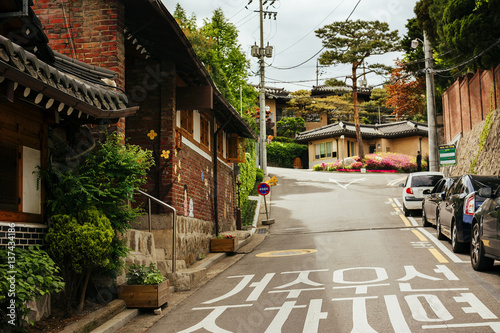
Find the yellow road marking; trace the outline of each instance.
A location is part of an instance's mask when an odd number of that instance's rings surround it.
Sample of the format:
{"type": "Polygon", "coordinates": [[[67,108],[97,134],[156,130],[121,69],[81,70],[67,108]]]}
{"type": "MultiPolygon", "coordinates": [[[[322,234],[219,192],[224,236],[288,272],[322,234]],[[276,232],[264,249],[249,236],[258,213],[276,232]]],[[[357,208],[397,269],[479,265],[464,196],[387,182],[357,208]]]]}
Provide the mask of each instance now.
{"type": "Polygon", "coordinates": [[[425,242],[423,241],[428,241],[428,239],[421,233],[417,230],[412,230],[413,233],[418,237],[420,241],[425,242]]]}
{"type": "Polygon", "coordinates": [[[408,219],[407,218],[407,217],[402,214],[399,215],[407,227],[408,226],[412,226],[412,225],[408,219]]]}
{"type": "Polygon", "coordinates": [[[437,249],[433,248],[434,249],[428,249],[438,261],[440,263],[448,263],[448,261],[437,249]]]}

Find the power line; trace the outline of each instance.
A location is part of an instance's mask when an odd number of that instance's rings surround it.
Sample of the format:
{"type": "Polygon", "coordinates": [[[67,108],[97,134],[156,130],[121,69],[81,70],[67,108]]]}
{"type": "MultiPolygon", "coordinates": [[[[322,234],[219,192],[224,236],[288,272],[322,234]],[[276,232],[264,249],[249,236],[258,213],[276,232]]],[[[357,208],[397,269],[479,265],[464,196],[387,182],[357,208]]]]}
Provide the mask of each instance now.
{"type": "MultiPolygon", "coordinates": [[[[320,50],[311,57],[299,64],[294,66],[288,67],[282,67],[268,66],[275,69],[282,70],[286,70],[293,69],[299,67],[308,62],[318,55],[320,53],[327,47],[323,46],[320,50]]],[[[347,18],[346,23],[354,12],[361,1],[362,0],[358,0],[357,4],[355,6],[347,18]]],[[[310,32],[308,34],[298,41],[291,46],[279,53],[280,54],[287,50],[298,43],[299,42],[309,34],[310,32]]],[[[344,0],[327,16],[327,17],[331,15],[344,1],[344,0]]],[[[324,20],[319,23],[316,27],[320,25],[326,18],[324,20]]]]}

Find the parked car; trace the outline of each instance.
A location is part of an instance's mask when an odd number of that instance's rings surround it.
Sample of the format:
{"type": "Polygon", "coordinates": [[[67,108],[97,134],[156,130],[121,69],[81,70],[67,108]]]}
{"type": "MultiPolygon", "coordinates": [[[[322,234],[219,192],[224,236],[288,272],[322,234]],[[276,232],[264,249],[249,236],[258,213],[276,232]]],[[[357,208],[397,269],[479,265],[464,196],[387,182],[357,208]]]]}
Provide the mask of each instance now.
{"type": "Polygon", "coordinates": [[[402,203],[405,216],[409,216],[412,211],[420,211],[422,208],[422,202],[424,197],[423,190],[430,190],[436,185],[438,181],[444,177],[443,173],[439,172],[413,172],[415,173],[410,173],[403,184],[400,184],[400,187],[404,187],[402,194],[403,203],[402,203]]]}
{"type": "Polygon", "coordinates": [[[437,224],[437,219],[439,215],[439,203],[443,200],[442,193],[445,193],[458,178],[459,177],[444,177],[438,181],[432,190],[423,190],[424,198],[422,204],[422,216],[423,226],[425,227],[437,224]]]}
{"type": "Polygon", "coordinates": [[[472,267],[479,271],[491,269],[495,260],[500,260],[500,230],[498,227],[500,224],[500,187],[494,192],[488,187],[479,189],[479,196],[487,198],[473,216],[472,225],[472,234],[470,250],[472,267]]]}
{"type": "Polygon", "coordinates": [[[446,193],[442,194],[443,199],[439,206],[439,214],[436,228],[438,239],[450,238],[453,252],[462,252],[471,238],[472,222],[473,216],[476,211],[486,199],[478,194],[478,190],[485,187],[490,187],[495,190],[500,184],[500,176],[493,176],[463,175],[457,180],[453,184],[446,193]]]}

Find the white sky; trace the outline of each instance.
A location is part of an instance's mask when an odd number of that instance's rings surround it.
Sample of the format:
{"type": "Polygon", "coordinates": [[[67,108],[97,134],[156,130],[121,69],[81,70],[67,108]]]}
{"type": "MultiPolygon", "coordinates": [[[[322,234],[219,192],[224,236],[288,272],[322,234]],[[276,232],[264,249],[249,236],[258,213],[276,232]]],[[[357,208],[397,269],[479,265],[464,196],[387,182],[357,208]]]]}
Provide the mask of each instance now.
{"type": "MultiPolygon", "coordinates": [[[[266,58],[267,65],[265,74],[266,86],[270,86],[295,91],[301,89],[311,89],[316,83],[316,60],[319,55],[297,68],[282,70],[271,67],[286,68],[301,64],[322,49],[321,40],[314,34],[315,30],[333,22],[346,20],[359,1],[350,0],[277,0],[272,7],[266,8],[272,1],[263,6],[266,11],[277,12],[276,20],[268,18],[264,20],[264,43],[274,47],[273,58],[266,58]]],[[[249,0],[162,0],[172,15],[178,2],[190,17],[195,13],[200,26],[205,18],[211,18],[214,10],[218,8],[222,9],[226,18],[236,26],[239,32],[239,41],[241,48],[247,55],[251,62],[251,75],[249,79],[250,83],[258,84],[259,80],[258,71],[259,66],[257,59],[250,56],[251,45],[260,43],[259,16],[255,11],[259,9],[259,0],[253,0],[249,6],[249,0]]],[[[349,20],[376,20],[387,22],[391,30],[398,30],[400,37],[406,34],[405,26],[409,18],[415,17],[413,10],[417,0],[361,0],[349,20]]],[[[341,65],[320,68],[319,85],[323,84],[325,79],[342,76],[341,80],[350,73],[350,65],[341,65]]],[[[390,53],[383,56],[375,56],[368,58],[367,63],[382,63],[392,66],[396,58],[402,55],[398,53],[390,53]]],[[[366,75],[368,85],[376,85],[382,83],[384,79],[373,74],[366,75]]],[[[346,80],[347,84],[351,84],[351,80],[346,80]]]]}

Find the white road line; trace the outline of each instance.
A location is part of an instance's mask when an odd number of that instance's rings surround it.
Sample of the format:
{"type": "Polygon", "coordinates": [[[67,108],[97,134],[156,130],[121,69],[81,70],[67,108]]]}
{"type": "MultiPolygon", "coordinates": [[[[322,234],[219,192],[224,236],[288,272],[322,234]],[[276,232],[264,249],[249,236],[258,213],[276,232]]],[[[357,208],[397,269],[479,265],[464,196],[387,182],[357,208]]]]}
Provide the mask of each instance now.
{"type": "Polygon", "coordinates": [[[399,178],[393,181],[388,183],[387,186],[395,186],[396,184],[401,182],[405,180],[406,177],[403,177],[399,178]]]}
{"type": "Polygon", "coordinates": [[[468,263],[471,261],[465,261],[461,259],[450,250],[439,240],[433,235],[422,227],[423,228],[418,228],[418,230],[427,236],[429,240],[433,242],[440,250],[454,262],[457,263],[468,263]]]}
{"type": "MultiPolygon", "coordinates": [[[[450,250],[439,240],[433,235],[422,227],[417,229],[427,236],[429,240],[433,242],[444,254],[450,258],[450,260],[456,263],[467,263],[470,261],[465,261],[461,259],[450,250]]],[[[409,221],[411,222],[413,226],[419,226],[418,222],[412,217],[408,217],[409,221]]],[[[393,198],[394,202],[399,206],[397,207],[402,207],[401,203],[399,202],[397,198],[393,198]]]]}

